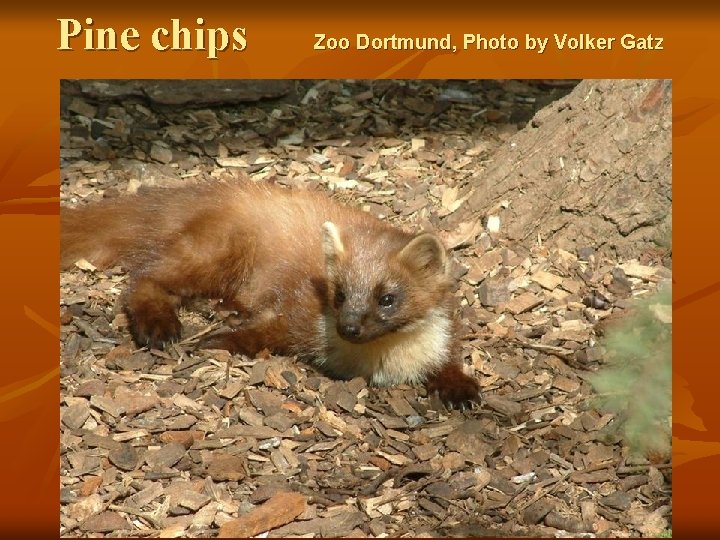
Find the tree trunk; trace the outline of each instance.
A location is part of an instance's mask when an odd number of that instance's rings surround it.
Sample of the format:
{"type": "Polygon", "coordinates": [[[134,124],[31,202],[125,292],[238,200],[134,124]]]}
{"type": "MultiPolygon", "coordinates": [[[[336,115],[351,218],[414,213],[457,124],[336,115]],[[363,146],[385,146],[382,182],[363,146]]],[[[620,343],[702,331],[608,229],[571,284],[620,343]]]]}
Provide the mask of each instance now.
{"type": "Polygon", "coordinates": [[[671,215],[671,82],[660,80],[585,80],[568,95],[539,111],[528,125],[495,154],[489,168],[475,179],[473,193],[468,201],[469,209],[480,218],[495,215],[500,217],[502,234],[529,247],[539,240],[572,251],[585,246],[608,251],[621,258],[635,257],[641,252],[670,241],[671,215]]]}

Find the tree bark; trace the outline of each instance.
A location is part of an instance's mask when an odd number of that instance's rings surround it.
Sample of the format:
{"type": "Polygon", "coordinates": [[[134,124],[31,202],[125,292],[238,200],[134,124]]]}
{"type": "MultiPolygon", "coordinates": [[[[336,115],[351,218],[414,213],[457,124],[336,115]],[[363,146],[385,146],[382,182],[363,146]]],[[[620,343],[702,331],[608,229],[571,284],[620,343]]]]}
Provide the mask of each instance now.
{"type": "Polygon", "coordinates": [[[672,192],[671,187],[671,82],[662,80],[587,80],[580,83],[570,94],[540,110],[524,129],[519,132],[497,151],[489,168],[474,180],[473,193],[468,201],[469,209],[480,218],[495,214],[501,218],[501,230],[510,239],[530,247],[539,240],[572,251],[586,246],[610,252],[621,258],[635,257],[642,251],[670,241],[672,192]]]}

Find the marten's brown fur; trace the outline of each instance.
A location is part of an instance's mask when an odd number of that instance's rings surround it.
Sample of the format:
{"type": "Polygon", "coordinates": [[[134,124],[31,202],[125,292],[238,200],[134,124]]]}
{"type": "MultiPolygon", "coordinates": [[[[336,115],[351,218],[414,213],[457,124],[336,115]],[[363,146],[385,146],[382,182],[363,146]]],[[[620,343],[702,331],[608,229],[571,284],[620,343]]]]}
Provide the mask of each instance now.
{"type": "Polygon", "coordinates": [[[180,188],[151,189],[140,195],[107,200],[73,209],[61,209],[61,263],[64,268],[83,257],[100,268],[120,264],[128,268],[131,279],[123,302],[133,337],[138,344],[158,348],[181,337],[181,326],[176,312],[183,299],[198,297],[221,299],[228,309],[238,311],[242,322],[237,327],[210,337],[202,345],[206,348],[220,348],[253,356],[263,349],[304,357],[332,376],[345,379],[360,376],[377,385],[426,382],[429,391],[438,391],[442,400],[455,404],[478,399],[478,382],[464,374],[458,358],[458,342],[451,301],[446,252],[437,236],[427,233],[412,236],[361,211],[342,206],[319,194],[245,182],[233,183],[198,183],[180,188]]]}

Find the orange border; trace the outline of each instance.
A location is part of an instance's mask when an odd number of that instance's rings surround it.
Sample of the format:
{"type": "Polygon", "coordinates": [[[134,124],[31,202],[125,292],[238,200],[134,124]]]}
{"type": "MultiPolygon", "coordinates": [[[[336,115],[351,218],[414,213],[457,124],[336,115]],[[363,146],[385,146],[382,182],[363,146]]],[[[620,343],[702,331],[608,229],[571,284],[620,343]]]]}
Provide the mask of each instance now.
{"type": "Polygon", "coordinates": [[[323,77],[474,78],[590,78],[672,78],[674,95],[675,267],[675,286],[674,439],[675,477],[674,534],[709,533],[716,522],[715,486],[720,480],[720,417],[714,413],[720,369],[715,359],[715,309],[720,284],[715,233],[718,195],[715,166],[720,128],[720,87],[717,67],[718,21],[716,9],[681,13],[656,5],[636,5],[622,16],[606,11],[607,5],[574,11],[569,7],[552,11],[541,3],[515,4],[505,13],[501,5],[436,6],[436,13],[419,6],[373,4],[307,7],[296,3],[274,3],[271,11],[210,3],[189,7],[176,5],[140,11],[127,4],[114,9],[86,2],[84,6],[41,6],[8,8],[0,21],[0,49],[3,55],[4,81],[0,103],[0,227],[2,242],[0,325],[3,365],[0,381],[0,424],[3,434],[0,457],[4,470],[0,509],[3,533],[56,535],[58,530],[58,192],[59,164],[58,83],[61,78],[319,78],[323,77]],[[376,35],[433,35],[479,33],[487,36],[561,33],[618,36],[629,33],[664,37],[664,51],[548,51],[543,55],[525,51],[467,51],[455,53],[386,51],[313,51],[314,34],[320,32],[341,36],[364,32],[376,35]],[[152,49],[147,38],[153,29],[178,18],[191,28],[197,16],[205,17],[205,27],[246,27],[248,46],[242,53],[221,53],[219,60],[208,60],[203,52],[160,52],[152,49]],[[137,27],[143,45],[137,51],[57,51],[59,32],[58,18],[93,18],[96,26],[137,27]]]}

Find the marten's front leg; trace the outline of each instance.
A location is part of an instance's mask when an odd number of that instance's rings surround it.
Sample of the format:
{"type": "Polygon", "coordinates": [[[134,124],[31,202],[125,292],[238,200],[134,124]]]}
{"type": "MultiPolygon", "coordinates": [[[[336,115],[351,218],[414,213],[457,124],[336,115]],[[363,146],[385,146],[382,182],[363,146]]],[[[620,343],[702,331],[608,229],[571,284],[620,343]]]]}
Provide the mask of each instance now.
{"type": "Polygon", "coordinates": [[[479,383],[474,378],[464,374],[461,364],[453,361],[449,361],[442,366],[438,371],[429,376],[426,382],[426,387],[429,395],[437,391],[442,402],[448,405],[455,406],[462,406],[481,401],[480,388],[479,383]]]}
{"type": "Polygon", "coordinates": [[[426,380],[425,385],[429,395],[437,392],[440,399],[445,405],[460,407],[481,402],[480,385],[475,378],[467,375],[463,370],[463,365],[460,359],[461,353],[461,342],[459,338],[461,328],[458,318],[453,318],[453,335],[450,342],[450,346],[445,363],[435,372],[429,375],[426,380]]]}
{"type": "Polygon", "coordinates": [[[203,349],[219,349],[226,350],[233,354],[242,354],[253,358],[261,351],[266,348],[268,337],[266,331],[259,329],[250,329],[238,328],[233,330],[220,332],[202,339],[198,344],[198,348],[203,349]]]}
{"type": "Polygon", "coordinates": [[[240,325],[228,331],[223,331],[209,336],[201,340],[198,344],[198,348],[205,349],[223,349],[235,354],[243,354],[252,358],[265,349],[281,354],[286,353],[288,345],[287,340],[288,330],[287,317],[277,313],[273,308],[267,307],[249,315],[240,325]]]}
{"type": "Polygon", "coordinates": [[[128,317],[130,332],[137,345],[158,349],[162,349],[165,344],[179,340],[182,327],[177,315],[177,310],[180,304],[180,297],[170,293],[162,285],[148,277],[143,277],[136,280],[128,291],[125,307],[125,311],[128,317]]]}
{"type": "Polygon", "coordinates": [[[138,345],[161,349],[165,343],[179,340],[181,333],[181,324],[177,315],[177,310],[182,300],[194,297],[215,298],[232,298],[240,283],[245,277],[252,252],[252,245],[242,244],[239,236],[224,220],[205,215],[200,215],[192,219],[179,231],[174,240],[163,245],[159,255],[143,266],[135,275],[128,290],[124,305],[129,321],[131,333],[138,345]]]}

